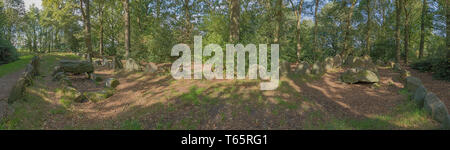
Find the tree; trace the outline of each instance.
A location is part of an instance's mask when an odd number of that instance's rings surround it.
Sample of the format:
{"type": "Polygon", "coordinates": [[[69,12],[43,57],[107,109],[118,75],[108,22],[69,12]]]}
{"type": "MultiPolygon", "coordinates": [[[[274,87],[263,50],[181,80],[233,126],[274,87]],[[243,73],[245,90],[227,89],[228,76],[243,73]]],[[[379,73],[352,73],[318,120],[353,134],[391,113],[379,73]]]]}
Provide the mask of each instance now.
{"type": "Polygon", "coordinates": [[[397,63],[400,62],[400,28],[401,24],[400,19],[401,11],[402,1],[404,0],[397,0],[395,1],[396,7],[396,36],[395,34],[396,38],[396,55],[395,59],[397,63]]]}
{"type": "Polygon", "coordinates": [[[229,33],[230,37],[229,41],[232,43],[235,43],[239,41],[239,27],[240,9],[240,1],[238,0],[229,0],[230,21],[230,22],[230,31],[229,29],[230,35],[229,33]]]}
{"type": "Polygon", "coordinates": [[[89,0],[80,0],[80,6],[83,18],[85,30],[85,41],[87,48],[87,52],[89,56],[89,61],[93,62],[92,61],[92,57],[93,57],[92,53],[92,49],[91,32],[90,15],[90,9],[89,11],[90,6],[89,4],[89,0]],[[83,5],[85,5],[85,9],[83,9],[83,5]]]}
{"type": "Polygon", "coordinates": [[[278,0],[276,1],[275,14],[276,20],[274,34],[274,43],[279,44],[280,37],[280,33],[282,22],[282,4],[283,6],[282,0],[278,0]]]}
{"type": "Polygon", "coordinates": [[[300,61],[301,49],[301,25],[302,11],[304,0],[300,0],[299,2],[298,9],[294,9],[296,8],[292,0],[290,0],[291,5],[294,10],[296,17],[296,50],[296,54],[297,58],[296,61],[298,62],[300,61]]]}
{"type": "Polygon", "coordinates": [[[405,64],[408,64],[409,45],[410,35],[410,25],[409,21],[410,17],[410,11],[408,7],[409,2],[404,1],[402,6],[404,11],[405,16],[404,25],[404,53],[405,55],[404,60],[405,64]]]}
{"type": "Polygon", "coordinates": [[[99,11],[99,25],[100,23],[99,30],[99,52],[100,56],[102,56],[104,51],[104,49],[103,44],[104,46],[103,37],[104,39],[103,34],[104,36],[103,29],[103,18],[104,4],[104,0],[100,0],[99,9],[98,7],[99,11]]]}
{"type": "Polygon", "coordinates": [[[127,0],[122,0],[124,9],[124,17],[123,22],[124,20],[125,43],[125,58],[129,59],[130,47],[130,23],[129,6],[129,1],[127,0]]]}
{"type": "Polygon", "coordinates": [[[371,43],[370,39],[371,35],[371,24],[372,18],[371,20],[372,11],[371,0],[368,0],[366,1],[367,5],[366,3],[367,15],[367,20],[366,24],[367,28],[366,39],[366,49],[365,54],[368,55],[370,54],[371,43]]]}
{"type": "MultiPolygon", "coordinates": [[[[350,40],[351,24],[352,20],[353,10],[355,6],[356,2],[356,0],[349,0],[351,1],[351,5],[349,9],[347,11],[347,15],[345,28],[344,43],[343,50],[342,54],[344,58],[346,58],[352,50],[349,41],[350,43],[350,40]]],[[[346,7],[347,3],[347,1],[345,0],[343,2],[343,7],[346,7]]]]}
{"type": "Polygon", "coordinates": [[[446,8],[445,6],[446,10],[446,39],[447,55],[447,59],[450,59],[450,35],[449,37],[450,33],[450,0],[446,0],[446,8]]]}
{"type": "Polygon", "coordinates": [[[423,57],[424,44],[425,34],[425,17],[427,13],[427,0],[423,0],[422,8],[421,19],[421,25],[420,40],[419,57],[419,59],[422,59],[423,57]]]}
{"type": "Polygon", "coordinates": [[[315,0],[314,15],[314,42],[313,47],[314,45],[313,49],[316,53],[320,53],[320,51],[318,47],[318,29],[317,31],[318,25],[318,20],[317,16],[319,4],[319,0],[315,0]]]}

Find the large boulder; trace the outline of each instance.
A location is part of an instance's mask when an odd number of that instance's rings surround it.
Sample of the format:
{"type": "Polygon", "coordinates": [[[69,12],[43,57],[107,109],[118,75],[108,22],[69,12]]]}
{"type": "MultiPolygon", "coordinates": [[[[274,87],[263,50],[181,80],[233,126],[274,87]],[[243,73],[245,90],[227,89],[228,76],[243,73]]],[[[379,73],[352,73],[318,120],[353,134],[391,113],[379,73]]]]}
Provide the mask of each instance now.
{"type": "Polygon", "coordinates": [[[434,93],[430,92],[428,93],[427,94],[425,98],[424,105],[424,107],[425,111],[429,113],[429,115],[430,113],[432,118],[441,123],[446,123],[448,120],[448,116],[449,114],[447,109],[445,105],[434,93]]]}
{"type": "Polygon", "coordinates": [[[105,83],[105,86],[109,88],[116,88],[120,83],[117,79],[113,78],[108,78],[105,83]]]}
{"type": "Polygon", "coordinates": [[[306,62],[301,62],[297,65],[296,69],[296,73],[301,74],[311,74],[310,65],[306,62]]]}
{"type": "Polygon", "coordinates": [[[122,69],[123,67],[123,65],[120,59],[116,57],[113,57],[113,59],[112,66],[113,64],[112,68],[116,70],[122,69]]]}
{"type": "Polygon", "coordinates": [[[9,111],[9,106],[7,102],[8,101],[2,100],[0,100],[0,121],[1,121],[8,116],[10,109],[9,111]]]}
{"type": "Polygon", "coordinates": [[[157,71],[158,70],[158,66],[154,63],[151,62],[146,64],[145,65],[144,71],[149,73],[153,73],[157,71]]]}
{"type": "Polygon", "coordinates": [[[414,93],[413,98],[414,101],[420,108],[423,107],[424,103],[424,100],[427,94],[427,92],[426,88],[422,85],[418,87],[414,93]]]}
{"type": "Polygon", "coordinates": [[[26,79],[22,77],[18,79],[13,87],[11,91],[8,99],[8,103],[12,103],[18,100],[23,98],[25,90],[26,79]]]}
{"type": "Polygon", "coordinates": [[[341,81],[345,83],[349,83],[351,84],[360,82],[365,83],[374,83],[379,82],[379,79],[377,75],[373,72],[369,70],[365,69],[360,69],[352,68],[343,73],[340,78],[341,78],[341,81]]]}
{"type": "Polygon", "coordinates": [[[87,73],[93,73],[94,71],[94,66],[89,61],[73,60],[60,60],[60,67],[64,72],[68,72],[76,74],[87,73]]]}
{"type": "Polygon", "coordinates": [[[78,90],[74,88],[69,86],[65,86],[63,89],[64,98],[65,97],[69,99],[74,101],[75,102],[81,103],[86,101],[87,100],[85,96],[84,97],[83,93],[79,92],[78,90]]]}
{"type": "Polygon", "coordinates": [[[291,67],[290,69],[290,63],[284,60],[281,60],[279,66],[280,64],[280,73],[283,75],[287,75],[290,71],[291,67]]]}
{"type": "Polygon", "coordinates": [[[32,58],[31,65],[32,65],[34,69],[33,72],[33,76],[35,76],[39,75],[40,71],[39,73],[40,59],[40,57],[39,56],[35,56],[32,58]]]}
{"type": "Polygon", "coordinates": [[[84,95],[89,101],[96,102],[106,99],[110,97],[114,94],[114,89],[110,88],[106,88],[106,89],[100,91],[92,92],[88,92],[84,93],[84,95]]]}
{"type": "Polygon", "coordinates": [[[331,71],[334,67],[334,58],[330,57],[327,57],[324,61],[324,70],[327,72],[331,71]]]}
{"type": "Polygon", "coordinates": [[[411,76],[409,76],[404,79],[406,79],[405,86],[410,93],[411,93],[415,92],[417,88],[423,85],[421,80],[418,78],[411,76]]]}
{"type": "Polygon", "coordinates": [[[322,74],[324,70],[323,63],[319,62],[314,63],[311,67],[311,73],[317,75],[321,74],[321,72],[322,74]]]}
{"type": "Polygon", "coordinates": [[[140,67],[138,63],[133,59],[132,58],[128,58],[126,62],[125,67],[124,67],[126,71],[140,71],[140,67]]]}

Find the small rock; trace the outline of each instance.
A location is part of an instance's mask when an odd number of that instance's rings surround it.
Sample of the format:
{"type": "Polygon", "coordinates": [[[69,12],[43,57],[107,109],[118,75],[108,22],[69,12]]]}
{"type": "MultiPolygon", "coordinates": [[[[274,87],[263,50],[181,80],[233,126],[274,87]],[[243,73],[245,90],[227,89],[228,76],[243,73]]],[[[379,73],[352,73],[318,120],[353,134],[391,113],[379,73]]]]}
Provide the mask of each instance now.
{"type": "Polygon", "coordinates": [[[127,71],[131,71],[129,72],[134,71],[140,71],[140,67],[134,59],[130,58],[128,58],[125,65],[125,70],[127,71]]]}
{"type": "Polygon", "coordinates": [[[303,74],[309,74],[311,73],[309,64],[306,62],[302,62],[298,64],[296,70],[297,73],[305,75],[303,74]]]}
{"type": "Polygon", "coordinates": [[[157,71],[158,69],[157,65],[153,63],[149,63],[145,65],[145,72],[153,73],[157,71]]]}
{"type": "Polygon", "coordinates": [[[86,102],[87,99],[86,98],[83,94],[76,89],[72,87],[68,86],[66,86],[63,88],[64,96],[67,98],[79,103],[86,102]]]}
{"type": "Polygon", "coordinates": [[[449,114],[447,109],[445,105],[434,93],[430,92],[428,93],[427,94],[425,98],[424,105],[424,107],[425,111],[432,115],[430,116],[437,121],[441,123],[446,123],[449,114]]]}
{"type": "Polygon", "coordinates": [[[113,78],[108,78],[105,83],[105,86],[111,88],[116,88],[120,83],[117,79],[113,78]]]}

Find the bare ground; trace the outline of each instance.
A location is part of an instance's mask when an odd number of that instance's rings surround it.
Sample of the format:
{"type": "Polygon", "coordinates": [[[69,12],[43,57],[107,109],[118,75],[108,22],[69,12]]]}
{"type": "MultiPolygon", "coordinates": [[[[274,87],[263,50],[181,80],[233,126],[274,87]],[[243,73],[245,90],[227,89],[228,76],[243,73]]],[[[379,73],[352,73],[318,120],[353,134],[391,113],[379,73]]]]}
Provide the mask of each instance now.
{"type": "Polygon", "coordinates": [[[22,69],[13,73],[8,74],[2,77],[0,77],[0,100],[8,98],[10,93],[12,89],[12,88],[16,82],[21,76],[24,71],[24,69],[22,69]]]}
{"type": "MultiPolygon", "coordinates": [[[[343,69],[337,69],[320,77],[302,77],[298,75],[282,76],[279,88],[273,91],[259,91],[259,80],[174,80],[168,72],[148,73],[137,73],[117,72],[104,68],[96,68],[95,73],[105,79],[111,77],[117,78],[121,83],[116,89],[116,93],[111,97],[99,102],[74,103],[67,107],[62,107],[61,96],[56,91],[61,88],[59,84],[51,80],[50,76],[44,77],[35,85],[27,90],[34,97],[40,97],[38,107],[43,110],[42,126],[38,124],[36,128],[45,129],[434,129],[439,126],[436,122],[422,114],[422,112],[413,110],[414,107],[398,110],[409,103],[406,95],[403,95],[398,91],[404,87],[399,78],[399,74],[387,68],[379,68],[380,80],[379,87],[371,84],[349,84],[341,83],[338,78],[343,69]]],[[[70,76],[74,86],[81,91],[96,91],[103,89],[104,81],[96,83],[88,79],[83,75],[70,76]]],[[[18,105],[30,105],[35,101],[31,100],[18,105]]]]}

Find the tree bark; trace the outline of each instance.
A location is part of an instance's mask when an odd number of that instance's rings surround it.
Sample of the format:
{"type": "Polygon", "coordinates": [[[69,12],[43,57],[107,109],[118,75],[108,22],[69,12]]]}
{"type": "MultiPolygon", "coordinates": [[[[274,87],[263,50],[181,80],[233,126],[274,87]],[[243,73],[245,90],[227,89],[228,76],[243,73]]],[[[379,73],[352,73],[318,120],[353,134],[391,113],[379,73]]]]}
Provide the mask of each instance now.
{"type": "Polygon", "coordinates": [[[87,52],[89,56],[89,61],[93,62],[92,61],[92,51],[91,34],[90,16],[89,4],[89,0],[80,0],[80,5],[83,18],[85,30],[85,41],[87,48],[87,52]],[[83,8],[83,2],[85,5],[85,11],[83,8]]]}
{"type": "Polygon", "coordinates": [[[396,0],[396,62],[399,63],[400,61],[400,28],[401,24],[400,20],[402,0],[396,0]]]}
{"type": "Polygon", "coordinates": [[[321,51],[318,48],[318,21],[317,15],[319,4],[319,0],[315,0],[315,4],[314,17],[314,33],[313,50],[317,53],[321,51]]]}
{"type": "Polygon", "coordinates": [[[103,56],[104,46],[103,48],[104,43],[103,38],[103,7],[104,1],[102,0],[100,5],[102,6],[99,6],[99,23],[100,21],[99,34],[100,34],[99,37],[100,38],[99,41],[99,55],[102,56],[103,56]]]}
{"type": "Polygon", "coordinates": [[[426,0],[423,0],[422,12],[421,17],[421,29],[420,42],[419,55],[419,59],[422,59],[423,57],[424,44],[425,36],[425,18],[427,11],[426,13],[427,9],[427,4],[426,0]]]}
{"type": "Polygon", "coordinates": [[[447,58],[449,61],[450,57],[450,35],[449,37],[450,33],[450,26],[449,28],[450,24],[450,0],[446,0],[446,37],[447,41],[446,39],[447,54],[447,58]]]}
{"type": "Polygon", "coordinates": [[[405,15],[404,32],[405,32],[404,35],[404,52],[405,56],[404,58],[405,64],[408,64],[408,60],[409,46],[409,40],[410,36],[409,38],[410,31],[409,18],[410,18],[409,13],[410,13],[407,9],[407,5],[406,7],[407,2],[405,1],[403,5],[403,7],[405,15]]]}
{"type": "Polygon", "coordinates": [[[189,0],[184,0],[184,5],[185,21],[185,34],[184,38],[186,38],[183,40],[187,43],[190,43],[191,39],[192,29],[191,18],[189,4],[189,0]]]}
{"type": "Polygon", "coordinates": [[[281,27],[282,21],[282,0],[277,0],[276,3],[276,8],[275,6],[276,12],[275,10],[276,14],[275,12],[276,21],[274,35],[274,43],[279,44],[280,34],[281,27]]]}
{"type": "Polygon", "coordinates": [[[239,27],[240,9],[240,1],[238,0],[229,0],[230,6],[229,5],[230,11],[230,39],[229,39],[231,43],[234,43],[239,41],[239,27]]]}
{"type": "Polygon", "coordinates": [[[371,41],[370,42],[371,38],[370,40],[371,32],[371,18],[372,12],[371,8],[372,10],[370,3],[371,5],[371,0],[368,0],[367,3],[367,26],[366,43],[366,50],[365,54],[368,55],[370,55],[371,41]]]}
{"type": "Polygon", "coordinates": [[[290,0],[290,2],[294,10],[296,17],[296,38],[297,46],[296,44],[297,52],[296,50],[297,58],[297,63],[301,62],[300,61],[301,51],[301,22],[302,8],[304,1],[305,0],[300,0],[299,5],[297,10],[295,10],[295,6],[292,0],[290,0]]]}
{"type": "Polygon", "coordinates": [[[128,60],[130,53],[130,26],[129,5],[129,1],[127,0],[121,0],[123,1],[124,13],[124,17],[125,39],[125,58],[127,58],[128,60]]]}
{"type": "MultiPolygon", "coordinates": [[[[356,0],[350,0],[351,2],[351,6],[347,13],[347,16],[345,28],[344,42],[343,51],[342,53],[344,58],[345,58],[350,54],[352,50],[351,49],[352,45],[351,47],[349,43],[350,41],[351,23],[352,19],[353,11],[354,8],[356,3],[356,0]]],[[[344,6],[345,8],[347,4],[345,0],[344,1],[344,6]]]]}

